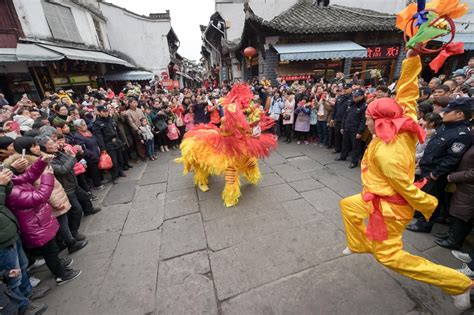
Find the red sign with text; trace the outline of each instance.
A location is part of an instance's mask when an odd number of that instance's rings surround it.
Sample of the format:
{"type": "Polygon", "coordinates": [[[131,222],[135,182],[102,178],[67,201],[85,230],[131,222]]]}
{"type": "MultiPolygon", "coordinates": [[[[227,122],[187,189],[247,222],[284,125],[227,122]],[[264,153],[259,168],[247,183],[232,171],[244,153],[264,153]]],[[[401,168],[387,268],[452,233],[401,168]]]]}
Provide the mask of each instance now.
{"type": "Polygon", "coordinates": [[[397,58],[400,53],[400,47],[396,45],[381,45],[377,46],[368,46],[367,49],[367,58],[371,59],[388,58],[397,58]]]}
{"type": "Polygon", "coordinates": [[[283,76],[279,77],[279,79],[288,81],[301,80],[306,80],[311,79],[312,76],[310,75],[290,75],[286,76],[283,76]]]}

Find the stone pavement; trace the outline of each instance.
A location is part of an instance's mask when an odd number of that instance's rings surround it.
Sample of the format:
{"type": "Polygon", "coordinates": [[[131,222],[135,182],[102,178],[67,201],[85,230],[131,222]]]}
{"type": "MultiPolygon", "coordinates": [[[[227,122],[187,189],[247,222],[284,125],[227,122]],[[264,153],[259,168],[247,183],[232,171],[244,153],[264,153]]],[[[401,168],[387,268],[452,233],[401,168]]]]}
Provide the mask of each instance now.
{"type": "MultiPolygon", "coordinates": [[[[334,162],[335,155],[314,145],[283,144],[270,158],[260,163],[263,180],[257,187],[243,184],[241,203],[235,208],[225,208],[220,197],[223,186],[223,178],[211,178],[211,191],[203,193],[194,189],[191,175],[182,177],[182,167],[172,162],[179,152],[161,154],[157,161],[137,164],[119,184],[99,193],[103,211],[84,220],[81,228],[89,239],[89,246],[72,255],[75,268],[83,269],[83,274],[76,280],[58,288],[52,281],[50,273],[43,267],[35,273],[52,287],[52,292],[43,300],[50,306],[46,314],[431,314],[457,314],[451,299],[436,288],[407,279],[384,268],[368,255],[343,256],[341,252],[345,246],[345,237],[337,202],[343,197],[360,192],[359,169],[350,170],[347,162],[334,162]]],[[[436,246],[431,235],[419,235],[406,232],[405,247],[411,252],[452,267],[461,266],[447,250],[436,246]]]]}

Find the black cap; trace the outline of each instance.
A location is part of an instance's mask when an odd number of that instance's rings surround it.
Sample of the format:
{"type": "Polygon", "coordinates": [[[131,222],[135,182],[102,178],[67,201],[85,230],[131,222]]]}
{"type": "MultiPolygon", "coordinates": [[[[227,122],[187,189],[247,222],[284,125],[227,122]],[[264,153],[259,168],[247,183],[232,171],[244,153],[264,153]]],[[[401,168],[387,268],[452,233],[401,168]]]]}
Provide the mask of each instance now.
{"type": "Polygon", "coordinates": [[[8,146],[14,142],[14,139],[10,137],[6,136],[2,136],[1,138],[0,136],[0,149],[7,149],[8,146]]]}
{"type": "Polygon", "coordinates": [[[445,112],[449,112],[454,110],[463,111],[474,111],[474,98],[468,97],[459,97],[449,102],[447,106],[441,111],[445,112]]]}
{"type": "Polygon", "coordinates": [[[101,112],[102,111],[108,111],[108,107],[105,105],[100,105],[96,106],[97,111],[101,112]]]}
{"type": "Polygon", "coordinates": [[[352,83],[345,83],[344,85],[343,83],[343,88],[346,89],[352,88],[352,83]]]}
{"type": "Polygon", "coordinates": [[[363,89],[360,88],[355,90],[352,92],[353,97],[354,96],[363,96],[365,95],[365,91],[363,89]]]}

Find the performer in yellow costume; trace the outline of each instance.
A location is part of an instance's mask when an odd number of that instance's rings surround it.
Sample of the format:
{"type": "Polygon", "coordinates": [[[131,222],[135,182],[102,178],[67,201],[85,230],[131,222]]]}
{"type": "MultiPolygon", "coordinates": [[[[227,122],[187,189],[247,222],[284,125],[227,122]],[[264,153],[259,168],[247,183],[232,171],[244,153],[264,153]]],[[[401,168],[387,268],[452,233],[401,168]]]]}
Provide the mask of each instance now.
{"type": "Polygon", "coordinates": [[[418,139],[424,141],[424,133],[417,124],[416,106],[419,95],[418,76],[422,68],[420,58],[416,52],[410,50],[406,59],[403,63],[401,76],[398,84],[396,100],[385,98],[374,101],[368,107],[366,113],[368,128],[375,137],[369,145],[361,163],[362,193],[343,199],[340,204],[347,237],[347,247],[343,254],[360,253],[371,253],[383,265],[405,276],[440,287],[446,293],[455,297],[455,307],[465,309],[470,307],[470,290],[472,283],[470,278],[452,269],[435,264],[424,258],[412,255],[403,250],[402,236],[406,225],[412,220],[415,208],[428,219],[437,205],[437,199],[420,190],[414,182],[415,158],[415,148],[418,139]],[[366,228],[364,221],[365,218],[370,218],[366,228]]]}

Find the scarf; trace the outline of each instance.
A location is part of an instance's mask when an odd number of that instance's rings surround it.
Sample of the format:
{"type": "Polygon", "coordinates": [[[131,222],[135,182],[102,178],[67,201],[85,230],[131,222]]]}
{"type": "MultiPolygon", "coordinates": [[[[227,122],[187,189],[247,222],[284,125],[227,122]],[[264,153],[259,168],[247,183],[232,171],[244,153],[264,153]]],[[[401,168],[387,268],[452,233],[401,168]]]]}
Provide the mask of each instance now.
{"type": "Polygon", "coordinates": [[[412,119],[404,115],[401,107],[391,98],[381,98],[370,103],[366,111],[369,116],[375,120],[375,127],[376,135],[386,143],[389,143],[399,132],[411,132],[416,134],[421,144],[424,142],[426,135],[424,130],[412,119]]]}

